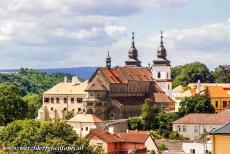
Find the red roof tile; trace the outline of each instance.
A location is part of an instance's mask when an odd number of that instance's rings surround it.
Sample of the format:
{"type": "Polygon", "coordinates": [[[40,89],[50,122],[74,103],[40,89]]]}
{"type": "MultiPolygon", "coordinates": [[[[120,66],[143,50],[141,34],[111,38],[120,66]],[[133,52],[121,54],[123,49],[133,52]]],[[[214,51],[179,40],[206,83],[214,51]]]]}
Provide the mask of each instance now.
{"type": "Polygon", "coordinates": [[[175,124],[223,124],[230,121],[230,110],[228,109],[216,114],[200,113],[191,113],[173,122],[175,124]]]}
{"type": "Polygon", "coordinates": [[[135,143],[145,143],[145,142],[148,138],[150,135],[148,132],[140,131],[142,132],[136,131],[130,131],[127,133],[118,133],[118,135],[121,139],[122,137],[122,142],[135,143]]]}

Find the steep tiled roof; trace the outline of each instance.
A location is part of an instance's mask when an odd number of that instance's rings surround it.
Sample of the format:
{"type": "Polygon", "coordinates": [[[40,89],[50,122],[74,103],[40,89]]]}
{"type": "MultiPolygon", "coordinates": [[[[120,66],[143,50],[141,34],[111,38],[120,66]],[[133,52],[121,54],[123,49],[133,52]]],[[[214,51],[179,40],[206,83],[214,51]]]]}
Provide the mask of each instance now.
{"type": "Polygon", "coordinates": [[[131,106],[142,105],[144,103],[145,99],[144,97],[116,97],[118,98],[113,98],[114,101],[124,106],[131,106]]]}
{"type": "Polygon", "coordinates": [[[99,79],[95,80],[93,82],[89,83],[88,88],[87,86],[86,91],[89,90],[103,91],[107,91],[106,90],[105,86],[101,83],[99,79]]]}
{"type": "Polygon", "coordinates": [[[94,135],[95,136],[104,141],[108,143],[116,142],[120,142],[122,141],[121,138],[120,139],[117,135],[113,134],[112,134],[106,130],[98,129],[92,129],[88,135],[86,137],[87,139],[91,139],[94,135]]]}
{"type": "Polygon", "coordinates": [[[93,123],[98,123],[103,121],[94,115],[92,114],[79,114],[74,117],[68,120],[70,122],[78,122],[93,123]]]}
{"type": "Polygon", "coordinates": [[[215,114],[199,113],[191,113],[173,122],[175,124],[223,124],[230,121],[230,109],[226,109],[228,110],[225,110],[219,113],[215,114]]]}
{"type": "Polygon", "coordinates": [[[226,97],[230,98],[230,95],[222,88],[224,87],[218,86],[205,86],[205,88],[208,88],[209,93],[212,98],[217,97],[223,97],[221,98],[226,97]]]}
{"type": "Polygon", "coordinates": [[[162,93],[152,93],[154,94],[150,97],[154,100],[155,103],[174,103],[174,101],[164,93],[160,92],[162,93]]]}
{"type": "Polygon", "coordinates": [[[152,73],[151,72],[148,68],[140,67],[116,67],[114,68],[109,69],[105,68],[101,68],[100,70],[107,80],[111,83],[127,83],[129,81],[153,81],[152,77],[152,73]]]}
{"type": "Polygon", "coordinates": [[[122,140],[122,142],[135,143],[145,143],[145,142],[148,138],[148,137],[151,135],[147,132],[140,131],[142,132],[136,131],[130,131],[132,132],[124,133],[118,133],[118,135],[122,140]]]}
{"type": "Polygon", "coordinates": [[[70,82],[65,82],[67,83],[63,82],[59,83],[50,89],[45,92],[44,94],[85,94],[85,91],[84,90],[86,89],[88,82],[89,81],[85,81],[79,84],[74,85],[74,84],[70,82]]]}

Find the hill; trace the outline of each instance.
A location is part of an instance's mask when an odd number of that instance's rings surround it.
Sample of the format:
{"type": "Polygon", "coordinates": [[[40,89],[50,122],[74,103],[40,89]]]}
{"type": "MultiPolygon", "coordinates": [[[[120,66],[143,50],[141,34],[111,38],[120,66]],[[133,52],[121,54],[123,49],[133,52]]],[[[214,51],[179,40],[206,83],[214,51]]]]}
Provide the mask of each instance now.
{"type": "MultiPolygon", "coordinates": [[[[38,70],[49,74],[54,73],[63,73],[79,76],[80,78],[87,79],[91,77],[91,76],[97,68],[98,67],[74,67],[72,68],[56,68],[40,69],[36,69],[38,70]]],[[[15,73],[20,71],[20,69],[3,69],[5,70],[0,70],[0,73],[15,73]]]]}

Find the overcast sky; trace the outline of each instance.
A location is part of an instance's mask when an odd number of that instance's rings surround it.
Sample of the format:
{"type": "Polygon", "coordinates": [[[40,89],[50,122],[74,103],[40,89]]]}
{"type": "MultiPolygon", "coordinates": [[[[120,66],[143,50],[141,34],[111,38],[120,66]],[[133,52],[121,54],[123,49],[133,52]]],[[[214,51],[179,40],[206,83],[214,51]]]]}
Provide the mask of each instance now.
{"type": "Polygon", "coordinates": [[[127,58],[128,50],[131,44],[131,32],[135,30],[135,43],[139,53],[139,57],[144,67],[155,58],[160,39],[160,31],[164,30],[164,43],[167,50],[168,56],[173,66],[180,65],[195,61],[200,61],[206,64],[212,69],[218,65],[223,64],[230,64],[230,0],[112,0],[114,1],[106,0],[0,0],[0,69],[17,68],[23,67],[32,68],[55,68],[68,67],[91,66],[104,66],[108,49],[112,58],[112,66],[123,65],[127,58]]]}

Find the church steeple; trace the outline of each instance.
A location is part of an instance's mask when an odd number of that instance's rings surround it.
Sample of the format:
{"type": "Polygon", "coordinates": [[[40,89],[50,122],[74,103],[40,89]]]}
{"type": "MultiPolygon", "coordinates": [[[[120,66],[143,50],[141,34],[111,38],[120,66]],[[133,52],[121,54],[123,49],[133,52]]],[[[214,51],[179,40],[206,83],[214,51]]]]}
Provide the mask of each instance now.
{"type": "Polygon", "coordinates": [[[125,61],[126,66],[140,67],[141,66],[141,62],[138,58],[138,52],[135,46],[134,36],[134,32],[132,32],[132,40],[130,49],[128,51],[128,59],[129,60],[125,61]]]}
{"type": "Polygon", "coordinates": [[[167,59],[167,52],[164,46],[163,41],[163,31],[161,31],[161,35],[160,39],[161,37],[160,46],[157,51],[157,59],[156,59],[152,62],[155,64],[166,65],[170,65],[170,61],[168,60],[167,59]]]}
{"type": "Polygon", "coordinates": [[[111,58],[109,54],[109,50],[108,53],[106,60],[106,67],[109,69],[111,69],[111,58]]]}

